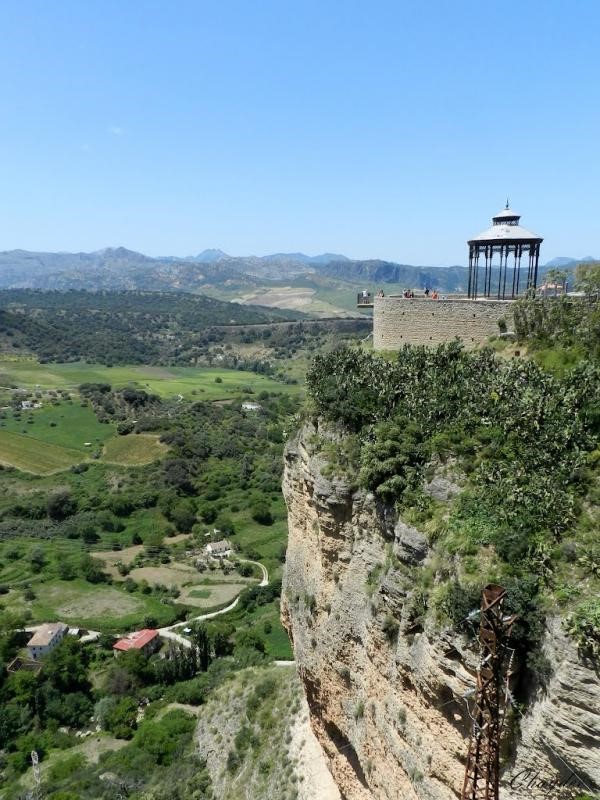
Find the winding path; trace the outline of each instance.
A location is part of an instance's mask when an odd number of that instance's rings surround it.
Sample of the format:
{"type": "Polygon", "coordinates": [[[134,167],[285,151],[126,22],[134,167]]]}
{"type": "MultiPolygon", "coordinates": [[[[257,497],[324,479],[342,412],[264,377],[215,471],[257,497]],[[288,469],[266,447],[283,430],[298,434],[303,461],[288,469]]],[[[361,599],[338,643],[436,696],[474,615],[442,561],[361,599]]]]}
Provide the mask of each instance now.
{"type": "MultiPolygon", "coordinates": [[[[219,610],[199,615],[183,622],[179,622],[172,625],[157,629],[160,636],[178,643],[189,649],[192,645],[191,641],[183,636],[176,632],[176,629],[188,626],[193,623],[211,619],[231,611],[238,605],[240,594],[227,606],[219,610]]],[[[262,573],[262,579],[257,586],[264,587],[269,584],[269,576],[268,571],[262,563],[255,561],[244,559],[239,559],[243,563],[247,563],[255,565],[259,567],[262,573]]]]}
{"type": "Polygon", "coordinates": [[[261,581],[258,585],[261,587],[266,587],[269,583],[269,576],[268,572],[266,568],[262,563],[255,561],[244,559],[238,559],[243,563],[247,563],[255,565],[259,567],[262,572],[263,577],[261,581]]]}
{"type": "MultiPolygon", "coordinates": [[[[193,623],[211,619],[229,612],[237,607],[240,597],[239,593],[232,602],[227,606],[219,610],[199,615],[185,621],[157,629],[158,633],[162,638],[174,641],[189,649],[192,647],[192,642],[188,639],[178,633],[176,629],[186,627],[193,623]]],[[[262,578],[258,586],[263,587],[269,585],[269,576],[267,568],[261,563],[256,561],[245,559],[239,559],[243,563],[252,564],[259,567],[262,574],[262,578]]],[[[81,642],[93,641],[100,637],[100,633],[95,631],[89,631],[87,635],[81,638],[81,642]]],[[[43,624],[30,626],[24,628],[28,632],[35,633],[43,624]]],[[[295,663],[292,661],[283,661],[279,662],[275,662],[277,666],[284,666],[295,663]]]]}

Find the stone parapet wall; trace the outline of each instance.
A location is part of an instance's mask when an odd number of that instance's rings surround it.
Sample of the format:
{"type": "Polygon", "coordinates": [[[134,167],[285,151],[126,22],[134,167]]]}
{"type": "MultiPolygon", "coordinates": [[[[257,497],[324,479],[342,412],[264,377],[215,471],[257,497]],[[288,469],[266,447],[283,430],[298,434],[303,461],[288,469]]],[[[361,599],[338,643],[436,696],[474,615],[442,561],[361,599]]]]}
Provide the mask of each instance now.
{"type": "Polygon", "coordinates": [[[475,347],[484,342],[486,338],[499,332],[498,320],[505,318],[509,330],[513,328],[512,301],[453,299],[442,300],[418,299],[406,299],[396,296],[374,298],[374,312],[373,341],[375,350],[398,350],[405,344],[420,345],[434,345],[460,338],[467,348],[475,347]]]}

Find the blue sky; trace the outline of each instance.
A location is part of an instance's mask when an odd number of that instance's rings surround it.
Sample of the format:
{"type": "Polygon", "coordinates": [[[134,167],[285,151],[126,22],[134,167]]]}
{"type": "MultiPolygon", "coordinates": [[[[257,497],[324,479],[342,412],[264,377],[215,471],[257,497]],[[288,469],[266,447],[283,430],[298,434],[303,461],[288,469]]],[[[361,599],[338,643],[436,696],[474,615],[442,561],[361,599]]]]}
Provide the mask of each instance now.
{"type": "Polygon", "coordinates": [[[0,249],[91,250],[120,244],[152,255],[196,253],[206,247],[220,247],[235,255],[301,250],[313,254],[324,250],[418,264],[465,263],[466,239],[484,229],[509,195],[525,226],[545,237],[542,257],[600,255],[600,59],[598,52],[600,5],[596,0],[525,0],[510,4],[470,0],[407,2],[302,1],[72,0],[4,0],[0,5],[0,249]]]}

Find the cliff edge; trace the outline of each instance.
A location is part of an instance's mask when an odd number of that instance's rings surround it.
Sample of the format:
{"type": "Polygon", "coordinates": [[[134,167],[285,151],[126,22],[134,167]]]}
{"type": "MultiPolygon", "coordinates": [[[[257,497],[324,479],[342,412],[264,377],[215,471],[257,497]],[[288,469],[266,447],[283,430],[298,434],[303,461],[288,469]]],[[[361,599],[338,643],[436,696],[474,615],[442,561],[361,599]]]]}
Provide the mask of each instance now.
{"type": "MultiPolygon", "coordinates": [[[[425,535],[370,493],[354,489],[345,479],[333,477],[317,440],[338,440],[344,434],[308,423],[286,448],[283,488],[289,515],[289,539],[282,600],[282,618],[291,638],[310,713],[311,724],[327,756],[332,774],[345,800],[417,800],[451,800],[460,796],[471,721],[465,698],[474,687],[478,652],[474,638],[442,626],[421,607],[418,580],[428,570],[434,583],[441,566],[425,535]]],[[[515,713],[505,737],[503,760],[503,797],[509,800],[526,797],[566,798],[580,796],[600,785],[600,679],[592,665],[579,657],[575,643],[565,635],[560,620],[548,618],[543,648],[552,669],[544,690],[532,685],[525,705],[515,713]]],[[[427,485],[438,501],[450,500],[460,489],[448,475],[440,474],[427,485]]]]}

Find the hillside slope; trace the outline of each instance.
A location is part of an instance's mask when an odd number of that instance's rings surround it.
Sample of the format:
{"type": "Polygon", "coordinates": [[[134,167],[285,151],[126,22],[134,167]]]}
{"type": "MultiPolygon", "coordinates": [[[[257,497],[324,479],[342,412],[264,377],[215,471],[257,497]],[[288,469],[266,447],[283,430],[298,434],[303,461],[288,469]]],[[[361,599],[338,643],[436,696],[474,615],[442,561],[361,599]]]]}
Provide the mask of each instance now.
{"type": "Polygon", "coordinates": [[[32,352],[41,359],[55,361],[80,359],[104,363],[154,363],[175,360],[180,363],[191,363],[195,353],[206,342],[211,326],[257,324],[296,319],[305,316],[299,312],[245,306],[200,295],[188,295],[180,293],[132,292],[88,292],[84,291],[48,292],[29,290],[0,290],[0,348],[13,352],[32,352]]]}

